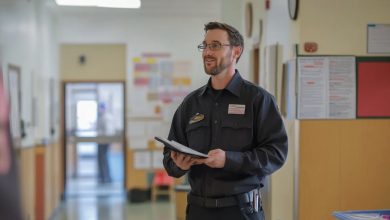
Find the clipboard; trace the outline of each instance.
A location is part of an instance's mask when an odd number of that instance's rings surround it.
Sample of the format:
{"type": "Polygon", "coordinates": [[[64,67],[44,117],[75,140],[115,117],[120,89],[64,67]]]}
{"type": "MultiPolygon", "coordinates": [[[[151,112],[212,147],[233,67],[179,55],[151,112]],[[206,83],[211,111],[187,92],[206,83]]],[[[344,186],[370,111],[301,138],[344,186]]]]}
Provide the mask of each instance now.
{"type": "Polygon", "coordinates": [[[181,153],[189,155],[193,157],[202,158],[208,158],[208,155],[194,150],[175,141],[170,141],[167,139],[156,136],[155,139],[156,140],[162,143],[168,148],[171,150],[181,153]]]}

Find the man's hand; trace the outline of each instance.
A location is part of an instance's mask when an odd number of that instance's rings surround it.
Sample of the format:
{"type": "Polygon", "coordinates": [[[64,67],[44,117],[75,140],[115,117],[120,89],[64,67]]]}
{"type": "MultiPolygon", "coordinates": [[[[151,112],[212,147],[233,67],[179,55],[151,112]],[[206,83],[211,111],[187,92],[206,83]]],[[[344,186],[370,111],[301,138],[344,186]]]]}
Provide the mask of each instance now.
{"type": "Polygon", "coordinates": [[[225,166],[226,156],[226,152],[220,149],[215,149],[210,151],[209,151],[208,155],[209,157],[205,159],[202,160],[203,163],[212,168],[222,168],[225,166]]]}
{"type": "Polygon", "coordinates": [[[171,157],[176,165],[181,169],[184,170],[189,170],[191,166],[198,163],[196,159],[188,155],[183,154],[173,151],[171,151],[171,157]]]}

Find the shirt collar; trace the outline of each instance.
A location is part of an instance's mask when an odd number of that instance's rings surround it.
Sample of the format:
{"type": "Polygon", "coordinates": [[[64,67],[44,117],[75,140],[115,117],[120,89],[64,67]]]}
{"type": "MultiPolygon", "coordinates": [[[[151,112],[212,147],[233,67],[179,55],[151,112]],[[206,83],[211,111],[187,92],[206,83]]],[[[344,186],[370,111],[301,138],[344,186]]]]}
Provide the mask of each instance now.
{"type": "MultiPolygon", "coordinates": [[[[242,77],[240,75],[238,70],[236,68],[235,73],[230,81],[226,87],[225,90],[227,90],[233,94],[239,97],[240,95],[240,88],[243,81],[242,77]]],[[[200,96],[203,96],[209,88],[210,90],[211,88],[211,77],[210,77],[207,84],[202,88],[200,92],[200,96]]]]}

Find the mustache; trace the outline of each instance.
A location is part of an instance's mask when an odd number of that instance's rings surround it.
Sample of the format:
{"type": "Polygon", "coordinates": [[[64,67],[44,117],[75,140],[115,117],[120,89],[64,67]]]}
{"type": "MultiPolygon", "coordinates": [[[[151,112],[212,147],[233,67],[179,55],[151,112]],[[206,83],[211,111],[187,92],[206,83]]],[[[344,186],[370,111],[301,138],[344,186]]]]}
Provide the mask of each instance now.
{"type": "Polygon", "coordinates": [[[210,55],[207,55],[202,59],[206,60],[204,59],[209,59],[209,58],[213,59],[217,59],[216,58],[210,55]]]}

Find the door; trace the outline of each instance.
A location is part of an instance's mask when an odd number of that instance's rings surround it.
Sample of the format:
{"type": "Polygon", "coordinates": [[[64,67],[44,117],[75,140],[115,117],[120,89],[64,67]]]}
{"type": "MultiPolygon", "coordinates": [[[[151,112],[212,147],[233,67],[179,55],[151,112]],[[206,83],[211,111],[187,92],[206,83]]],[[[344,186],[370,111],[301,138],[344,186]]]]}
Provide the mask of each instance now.
{"type": "Polygon", "coordinates": [[[112,195],[116,193],[121,194],[124,190],[124,105],[124,83],[97,83],[65,83],[65,126],[66,132],[65,167],[65,196],[93,195],[112,195]]]}

